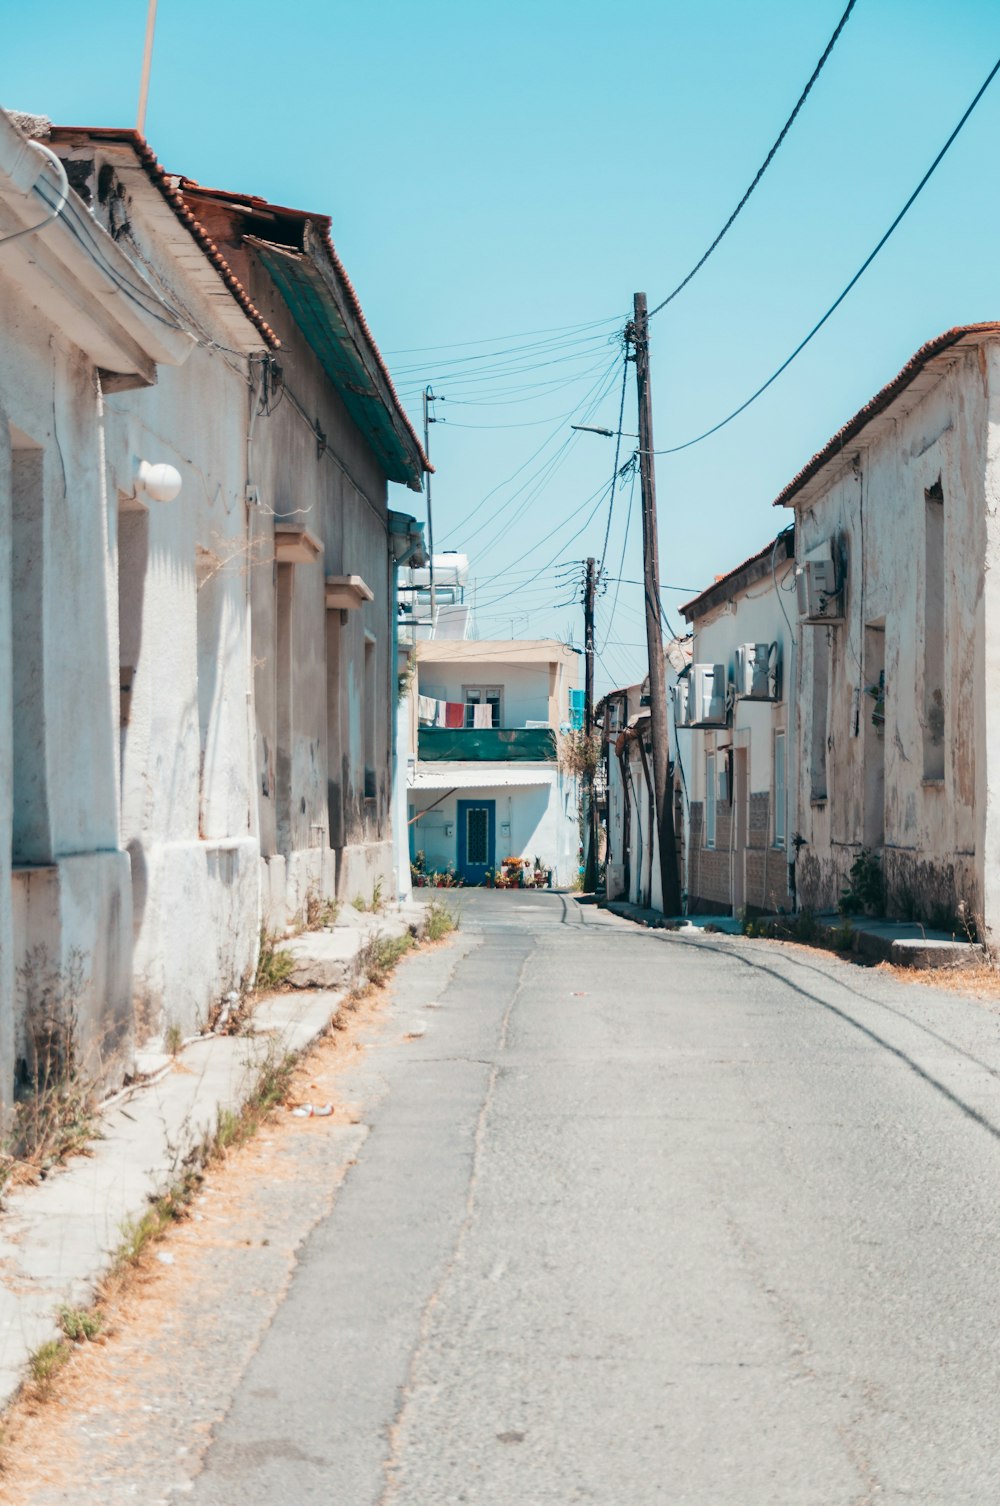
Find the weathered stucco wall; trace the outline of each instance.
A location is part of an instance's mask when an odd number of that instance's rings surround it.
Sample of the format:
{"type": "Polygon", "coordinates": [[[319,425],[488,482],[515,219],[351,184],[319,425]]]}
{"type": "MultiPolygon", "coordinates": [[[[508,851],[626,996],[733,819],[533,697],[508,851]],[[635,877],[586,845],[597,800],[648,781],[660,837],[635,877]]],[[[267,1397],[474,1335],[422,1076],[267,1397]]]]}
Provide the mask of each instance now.
{"type": "Polygon", "coordinates": [[[800,904],[819,909],[835,906],[857,852],[867,846],[883,857],[889,913],[940,923],[964,904],[971,914],[982,914],[988,896],[984,883],[984,838],[988,819],[987,741],[991,591],[984,596],[984,572],[995,526],[983,493],[987,475],[995,489],[995,463],[988,458],[987,439],[995,431],[997,346],[957,352],[922,396],[907,392],[845,451],[797,506],[797,558],[833,538],[844,570],[843,622],[801,626],[798,757],[801,773],[797,826],[805,840],[796,862],[800,904]],[[884,666],[884,723],[879,724],[875,687],[884,666]],[[943,590],[943,604],[935,604],[935,579],[943,590]]]}
{"type": "Polygon", "coordinates": [[[795,638],[791,624],[795,622],[794,565],[780,544],[762,573],[742,584],[737,576],[728,600],[693,617],[693,663],[725,664],[730,682],[735,683],[737,647],[750,642],[779,644],[780,696],[774,702],[737,697],[733,703],[729,727],[719,730],[692,730],[691,768],[688,777],[691,806],[691,829],[688,853],[688,892],[691,911],[729,912],[744,909],[755,912],[785,910],[792,906],[786,851],[793,830],[794,793],[793,721],[789,708],[794,694],[795,638]],[[709,848],[705,811],[707,758],[714,753],[721,798],[717,798],[715,845],[709,848]],[[775,821],[775,738],[784,734],[785,774],[784,824],[775,821]]]}
{"type": "Polygon", "coordinates": [[[377,881],[387,894],[394,887],[391,836],[391,710],[396,704],[391,678],[393,620],[385,476],[334,390],[265,270],[249,256],[250,295],[283,341],[281,360],[285,390],[255,422],[251,465],[260,500],[254,524],[258,538],[252,587],[255,676],[257,784],[263,852],[283,858],[270,877],[271,911],[293,920],[310,898],[370,896],[377,881]],[[293,523],[311,531],[323,547],[316,564],[273,565],[274,523],[293,523]],[[374,597],[359,608],[326,611],[323,584],[326,575],[361,575],[374,597]],[[292,602],[290,626],[280,620],[287,600],[292,602]],[[324,437],[322,444],[304,414],[310,415],[324,437]],[[284,797],[279,769],[289,771],[284,797]]]}
{"type": "Polygon", "coordinates": [[[128,971],[130,908],[127,859],[119,853],[110,659],[108,651],[98,394],[93,366],[21,294],[0,265],[0,649],[10,670],[0,677],[0,851],[0,1103],[9,1103],[15,1082],[34,1074],[32,1041],[54,1010],[72,1025],[78,1062],[87,1075],[113,1083],[125,1064],[131,1029],[128,971]]]}

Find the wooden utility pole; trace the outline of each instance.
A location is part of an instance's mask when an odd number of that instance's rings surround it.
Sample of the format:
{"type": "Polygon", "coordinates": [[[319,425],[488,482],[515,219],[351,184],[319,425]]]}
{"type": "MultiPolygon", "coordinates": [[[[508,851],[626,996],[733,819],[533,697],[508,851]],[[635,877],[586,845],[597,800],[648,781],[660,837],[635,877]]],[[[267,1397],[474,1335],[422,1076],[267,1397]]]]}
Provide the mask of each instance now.
{"type": "MultiPolygon", "coordinates": [[[[426,490],[428,554],[430,602],[431,636],[435,636],[436,629],[435,618],[436,597],[435,586],[432,503],[432,473],[428,470],[426,474],[426,490]]],[[[431,412],[431,404],[437,400],[429,384],[423,391],[423,419],[424,455],[429,460],[430,456],[429,433],[429,425],[437,421],[431,412]]]]}
{"type": "Polygon", "coordinates": [[[669,740],[659,586],[658,540],[654,469],[647,302],[645,293],[634,294],[634,317],[625,338],[633,345],[637,384],[639,451],[643,540],[645,617],[649,675],[649,706],[652,749],[654,799],[664,915],[679,915],[681,906],[677,867],[669,761],[669,740]]]}
{"type": "MultiPolygon", "coordinates": [[[[584,728],[588,759],[593,731],[594,656],[594,623],[596,588],[596,562],[594,556],[586,560],[586,571],[584,588],[585,662],[585,691],[584,728]]],[[[597,811],[594,790],[594,772],[588,762],[584,777],[584,797],[587,814],[588,834],[584,880],[584,891],[594,893],[597,887],[597,838],[598,834],[597,811]]]]}

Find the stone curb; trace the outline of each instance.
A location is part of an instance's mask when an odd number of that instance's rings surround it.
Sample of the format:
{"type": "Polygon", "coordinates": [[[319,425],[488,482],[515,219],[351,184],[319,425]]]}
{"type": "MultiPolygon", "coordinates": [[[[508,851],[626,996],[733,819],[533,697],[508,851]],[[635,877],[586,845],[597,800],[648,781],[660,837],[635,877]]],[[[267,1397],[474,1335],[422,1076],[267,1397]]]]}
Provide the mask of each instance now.
{"type": "MultiPolygon", "coordinates": [[[[269,1051],[302,1053],[326,1032],[345,995],[325,988],[282,992],[261,997],[254,1010],[255,1035],[247,1037],[213,1035],[190,1042],[162,1074],[111,1100],[100,1115],[102,1133],[85,1155],[74,1157],[39,1184],[14,1189],[6,1196],[0,1218],[0,1410],[9,1405],[23,1381],[31,1355],[45,1342],[62,1336],[57,1314],[61,1307],[90,1307],[121,1243],[123,1226],[141,1216],[178,1179],[185,1159],[213,1133],[221,1111],[239,1112],[247,1102],[269,1051]]],[[[392,907],[382,933],[422,930],[418,906],[392,907]]],[[[352,966],[371,933],[371,927],[356,927],[352,966]]]]}
{"type": "MultiPolygon", "coordinates": [[[[843,933],[844,917],[815,917],[809,939],[795,935],[795,916],[761,916],[753,922],[768,939],[800,941],[819,946],[837,955],[858,955],[872,962],[887,961],[897,966],[921,969],[940,969],[967,965],[977,955],[975,944],[946,937],[942,934],[899,934],[920,929],[909,923],[874,921],[865,926],[863,918],[847,917],[851,924],[851,945],[847,948],[834,946],[834,936],[843,933]]],[[[611,901],[604,908],[643,927],[691,933],[718,932],[738,936],[742,934],[740,923],[729,916],[703,916],[672,918],[624,901],[611,901]]]]}

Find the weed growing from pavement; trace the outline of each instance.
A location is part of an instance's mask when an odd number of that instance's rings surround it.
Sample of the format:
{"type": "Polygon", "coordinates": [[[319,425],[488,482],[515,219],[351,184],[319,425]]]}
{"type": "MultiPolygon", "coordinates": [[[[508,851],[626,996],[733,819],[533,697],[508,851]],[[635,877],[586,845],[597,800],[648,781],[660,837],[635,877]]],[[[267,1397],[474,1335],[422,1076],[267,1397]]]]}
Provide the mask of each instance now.
{"type": "Polygon", "coordinates": [[[66,1338],[75,1343],[93,1341],[102,1333],[104,1326],[104,1315],[99,1308],[83,1309],[61,1306],[58,1311],[60,1325],[66,1338]]]}
{"type": "Polygon", "coordinates": [[[434,900],[428,907],[425,930],[425,938],[431,942],[437,942],[459,927],[459,917],[439,901],[434,900]]]}
{"type": "Polygon", "coordinates": [[[295,960],[289,952],[278,950],[278,937],[267,932],[266,928],[262,927],[260,933],[259,957],[251,991],[256,994],[274,991],[286,983],[295,966],[295,960]]]}
{"type": "Polygon", "coordinates": [[[96,1085],[82,1070],[78,1046],[79,1028],[78,1011],[85,989],[85,954],[74,948],[65,962],[53,962],[45,947],[35,947],[17,971],[19,1010],[24,1020],[26,1054],[18,1066],[21,1076],[9,1130],[0,1147],[0,1191],[11,1181],[35,1181],[74,1154],[84,1153],[96,1133],[96,1085]]]}
{"type": "Polygon", "coordinates": [[[70,1358],[70,1347],[65,1338],[48,1340],[32,1352],[29,1361],[30,1376],[39,1397],[47,1395],[50,1391],[56,1376],[70,1358]]]}
{"type": "MultiPolygon", "coordinates": [[[[50,1400],[58,1376],[72,1357],[74,1346],[102,1339],[109,1330],[109,1314],[147,1260],[153,1246],[164,1238],[174,1225],[188,1216],[190,1207],[204,1181],[204,1171],[253,1138],[277,1107],[287,1101],[295,1070],[307,1053],[289,1052],[273,1044],[257,1067],[252,1090],[240,1109],[220,1109],[214,1129],[196,1147],[185,1155],[180,1173],[165,1192],[153,1200],[142,1215],[123,1224],[120,1241],[93,1308],[60,1307],[58,1317],[64,1336],[44,1343],[30,1356],[28,1377],[21,1394],[30,1407],[50,1400]]],[[[362,969],[368,981],[345,998],[342,1010],[352,1014],[374,987],[384,985],[396,964],[419,943],[408,932],[398,939],[375,935],[362,951],[362,969]]],[[[457,920],[443,905],[430,905],[425,935],[428,941],[438,941],[457,927],[457,920]]],[[[10,1441],[10,1429],[0,1431],[0,1450],[5,1450],[10,1441]]],[[[337,1015],[331,1022],[331,1031],[346,1028],[337,1015]]],[[[6,1467],[0,1452],[0,1477],[6,1467]]]]}

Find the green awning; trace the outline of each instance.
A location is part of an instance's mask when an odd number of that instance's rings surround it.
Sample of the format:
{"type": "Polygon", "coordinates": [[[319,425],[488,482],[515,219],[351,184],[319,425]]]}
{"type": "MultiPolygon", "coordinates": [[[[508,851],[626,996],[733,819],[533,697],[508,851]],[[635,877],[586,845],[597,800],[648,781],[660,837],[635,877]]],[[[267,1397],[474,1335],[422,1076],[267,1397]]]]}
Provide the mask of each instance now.
{"type": "Polygon", "coordinates": [[[301,252],[249,237],[294,318],[355,423],[376,456],[388,479],[421,490],[422,466],[419,449],[402,422],[388,384],[381,375],[372,370],[352,332],[336,292],[332,266],[325,276],[320,257],[301,252]]]}

